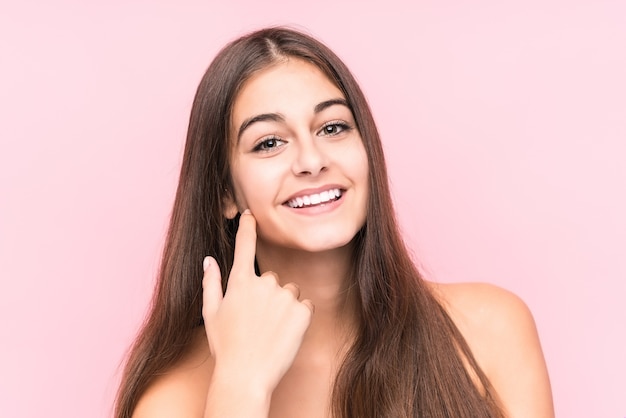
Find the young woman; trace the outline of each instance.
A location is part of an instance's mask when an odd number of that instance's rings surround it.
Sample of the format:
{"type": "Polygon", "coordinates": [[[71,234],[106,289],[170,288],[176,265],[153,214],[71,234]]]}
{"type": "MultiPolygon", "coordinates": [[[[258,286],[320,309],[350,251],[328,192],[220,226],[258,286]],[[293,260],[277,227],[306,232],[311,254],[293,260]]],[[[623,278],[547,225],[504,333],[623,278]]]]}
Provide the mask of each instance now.
{"type": "Polygon", "coordinates": [[[199,86],[193,106],[178,190],[151,313],[131,352],[118,396],[116,418],[236,417],[468,417],[553,417],[548,377],[532,317],[518,297],[492,286],[477,284],[440,285],[422,280],[404,245],[395,220],[381,143],[367,102],[347,67],[325,46],[305,34],[282,28],[270,28],[244,36],[225,47],[211,64],[199,86]]]}

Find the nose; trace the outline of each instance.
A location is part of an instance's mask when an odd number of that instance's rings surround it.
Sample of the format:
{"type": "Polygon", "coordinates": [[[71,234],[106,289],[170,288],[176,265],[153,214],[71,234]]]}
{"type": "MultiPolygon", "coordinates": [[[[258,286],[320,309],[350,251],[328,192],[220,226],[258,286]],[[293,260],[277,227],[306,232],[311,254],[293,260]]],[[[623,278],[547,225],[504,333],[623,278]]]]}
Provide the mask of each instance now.
{"type": "Polygon", "coordinates": [[[293,162],[293,171],[296,176],[316,176],[327,170],[328,164],[328,158],[322,147],[321,139],[314,136],[309,136],[298,140],[297,154],[293,162]]]}

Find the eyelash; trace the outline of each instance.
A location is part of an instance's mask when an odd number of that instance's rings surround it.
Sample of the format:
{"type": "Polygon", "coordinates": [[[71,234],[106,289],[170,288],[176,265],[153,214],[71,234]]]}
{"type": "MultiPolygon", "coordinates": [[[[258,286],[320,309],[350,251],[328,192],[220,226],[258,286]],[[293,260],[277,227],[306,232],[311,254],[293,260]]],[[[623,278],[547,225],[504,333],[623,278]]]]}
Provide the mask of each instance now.
{"type": "Polygon", "coordinates": [[[340,133],[349,131],[353,128],[345,122],[337,120],[333,121],[330,121],[324,124],[321,128],[318,134],[325,134],[329,136],[335,136],[340,134],[340,133]],[[326,134],[325,129],[329,127],[336,127],[340,129],[340,131],[339,132],[331,133],[327,133],[326,134]]]}
{"type": "MultiPolygon", "coordinates": [[[[329,121],[322,126],[318,132],[318,135],[326,135],[332,137],[351,130],[353,128],[345,122],[341,121],[329,121]],[[331,133],[324,132],[328,127],[334,127],[339,129],[339,132],[331,133]]],[[[271,152],[280,145],[276,144],[270,147],[267,147],[268,143],[272,142],[279,143],[284,143],[285,141],[278,137],[274,136],[271,136],[264,139],[257,143],[253,149],[253,152],[271,152]]]]}
{"type": "Polygon", "coordinates": [[[268,143],[274,141],[272,142],[280,143],[278,142],[284,143],[285,141],[275,136],[271,136],[264,139],[257,143],[253,149],[254,152],[270,152],[274,149],[278,147],[280,145],[275,145],[271,147],[267,147],[268,143]]]}

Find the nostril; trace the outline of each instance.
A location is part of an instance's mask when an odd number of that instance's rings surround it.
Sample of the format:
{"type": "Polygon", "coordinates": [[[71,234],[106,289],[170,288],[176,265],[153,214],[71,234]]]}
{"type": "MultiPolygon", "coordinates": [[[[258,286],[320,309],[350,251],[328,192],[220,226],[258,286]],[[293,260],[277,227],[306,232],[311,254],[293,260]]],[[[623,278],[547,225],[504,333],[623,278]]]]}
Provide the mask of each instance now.
{"type": "Polygon", "coordinates": [[[315,143],[307,141],[302,141],[298,144],[299,147],[294,155],[293,166],[293,171],[296,175],[305,176],[315,176],[328,170],[328,161],[326,153],[318,147],[315,143]]]}

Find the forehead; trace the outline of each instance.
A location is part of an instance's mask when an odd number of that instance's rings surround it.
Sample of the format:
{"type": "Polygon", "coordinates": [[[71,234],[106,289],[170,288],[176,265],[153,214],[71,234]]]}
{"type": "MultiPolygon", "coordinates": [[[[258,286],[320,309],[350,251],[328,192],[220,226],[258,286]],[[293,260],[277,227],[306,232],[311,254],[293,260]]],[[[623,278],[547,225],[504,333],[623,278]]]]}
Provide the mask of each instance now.
{"type": "Polygon", "coordinates": [[[234,102],[232,118],[233,125],[236,126],[245,119],[258,114],[269,113],[279,113],[287,115],[308,111],[312,113],[316,104],[331,99],[345,98],[343,94],[318,67],[303,60],[291,57],[257,73],[244,83],[234,102]]]}

